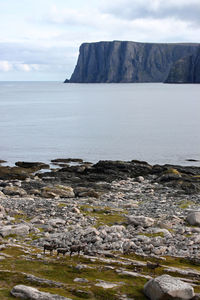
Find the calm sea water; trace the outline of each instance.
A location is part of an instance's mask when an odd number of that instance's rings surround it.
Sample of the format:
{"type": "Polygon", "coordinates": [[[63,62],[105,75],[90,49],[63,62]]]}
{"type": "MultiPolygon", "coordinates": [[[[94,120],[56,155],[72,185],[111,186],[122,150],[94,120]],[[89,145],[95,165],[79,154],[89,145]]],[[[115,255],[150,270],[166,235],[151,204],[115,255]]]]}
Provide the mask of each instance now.
{"type": "MultiPolygon", "coordinates": [[[[113,159],[129,160],[134,159],[145,160],[151,163],[193,164],[184,161],[189,158],[200,160],[200,85],[140,84],[66,84],[55,82],[0,82],[0,158],[12,163],[18,160],[33,161],[43,161],[47,162],[51,159],[63,157],[79,157],[93,162],[103,159],[113,159]]],[[[198,165],[200,163],[192,163],[198,165]]]]}

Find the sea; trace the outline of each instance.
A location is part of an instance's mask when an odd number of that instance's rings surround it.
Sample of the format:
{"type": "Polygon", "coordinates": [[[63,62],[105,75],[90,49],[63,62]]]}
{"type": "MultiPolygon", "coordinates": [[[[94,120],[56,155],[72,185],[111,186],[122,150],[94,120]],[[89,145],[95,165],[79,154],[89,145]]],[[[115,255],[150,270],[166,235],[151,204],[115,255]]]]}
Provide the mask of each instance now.
{"type": "Polygon", "coordinates": [[[37,161],[48,162],[52,159],[61,158],[81,158],[86,161],[95,162],[102,160],[143,160],[153,164],[161,164],[200,165],[200,84],[186,84],[138,83],[129,84],[65,84],[61,82],[0,82],[0,159],[6,160],[11,166],[17,161],[37,161]],[[189,158],[197,161],[188,162],[189,158]]]}

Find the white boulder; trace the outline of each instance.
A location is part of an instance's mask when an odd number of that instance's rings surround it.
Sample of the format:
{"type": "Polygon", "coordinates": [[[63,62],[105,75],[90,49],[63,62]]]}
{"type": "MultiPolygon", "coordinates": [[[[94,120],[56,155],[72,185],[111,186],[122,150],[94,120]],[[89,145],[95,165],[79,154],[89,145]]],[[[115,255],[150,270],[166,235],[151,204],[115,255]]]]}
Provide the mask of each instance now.
{"type": "Polygon", "coordinates": [[[154,219],[148,217],[142,216],[137,216],[129,215],[128,217],[127,215],[127,220],[129,225],[140,226],[145,227],[149,227],[153,226],[155,221],[154,220],[154,219]]]}
{"type": "Polygon", "coordinates": [[[169,275],[164,274],[164,275],[152,279],[145,284],[144,288],[144,292],[147,297],[152,300],[177,299],[188,300],[193,298],[194,296],[194,291],[192,286],[176,278],[169,275]]]}
{"type": "Polygon", "coordinates": [[[23,236],[29,234],[30,227],[28,225],[20,224],[18,225],[10,225],[4,226],[1,228],[0,229],[0,234],[4,237],[11,235],[19,235],[23,236]]]}
{"type": "Polygon", "coordinates": [[[23,285],[18,285],[12,288],[11,293],[12,295],[21,299],[40,300],[38,299],[45,300],[71,300],[71,299],[61,296],[54,294],[47,293],[45,292],[41,292],[35,288],[23,285]]]}
{"type": "Polygon", "coordinates": [[[195,225],[193,226],[197,225],[195,226],[200,226],[200,211],[192,211],[194,212],[190,212],[187,217],[186,220],[190,225],[195,225]]]}

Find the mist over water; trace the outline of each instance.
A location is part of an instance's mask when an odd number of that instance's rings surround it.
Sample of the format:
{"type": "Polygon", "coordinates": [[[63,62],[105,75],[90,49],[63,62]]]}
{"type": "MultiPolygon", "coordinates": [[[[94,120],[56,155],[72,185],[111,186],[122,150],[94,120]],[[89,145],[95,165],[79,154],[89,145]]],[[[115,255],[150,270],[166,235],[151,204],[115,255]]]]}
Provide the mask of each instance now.
{"type": "Polygon", "coordinates": [[[103,159],[113,159],[130,160],[134,159],[145,160],[153,164],[157,163],[162,164],[166,163],[194,165],[200,165],[200,162],[191,163],[184,160],[189,159],[200,159],[200,85],[172,85],[155,83],[131,84],[66,84],[55,82],[0,82],[0,158],[12,163],[19,160],[30,161],[43,161],[48,163],[50,159],[59,158],[77,157],[93,162],[103,159]]]}

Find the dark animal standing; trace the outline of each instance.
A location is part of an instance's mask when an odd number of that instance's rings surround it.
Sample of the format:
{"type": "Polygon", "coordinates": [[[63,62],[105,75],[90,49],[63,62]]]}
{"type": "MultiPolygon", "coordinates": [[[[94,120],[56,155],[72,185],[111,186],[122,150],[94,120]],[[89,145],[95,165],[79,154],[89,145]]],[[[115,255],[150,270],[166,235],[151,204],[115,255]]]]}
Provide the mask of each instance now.
{"type": "Polygon", "coordinates": [[[156,268],[160,267],[160,266],[159,262],[154,263],[147,261],[146,265],[148,269],[152,270],[155,275],[155,272],[156,268]]]}
{"type": "Polygon", "coordinates": [[[48,250],[50,251],[50,255],[52,255],[54,249],[55,250],[57,248],[56,243],[52,242],[51,244],[45,244],[43,245],[44,251],[44,255],[45,253],[45,251],[48,250]]]}
{"type": "Polygon", "coordinates": [[[68,251],[68,249],[66,248],[57,248],[57,256],[59,256],[59,254],[63,254],[63,257],[68,251]]]}
{"type": "Polygon", "coordinates": [[[81,251],[83,251],[83,253],[86,246],[86,244],[81,244],[83,245],[72,245],[70,248],[70,258],[72,254],[78,252],[78,256],[79,256],[81,251]]]}

